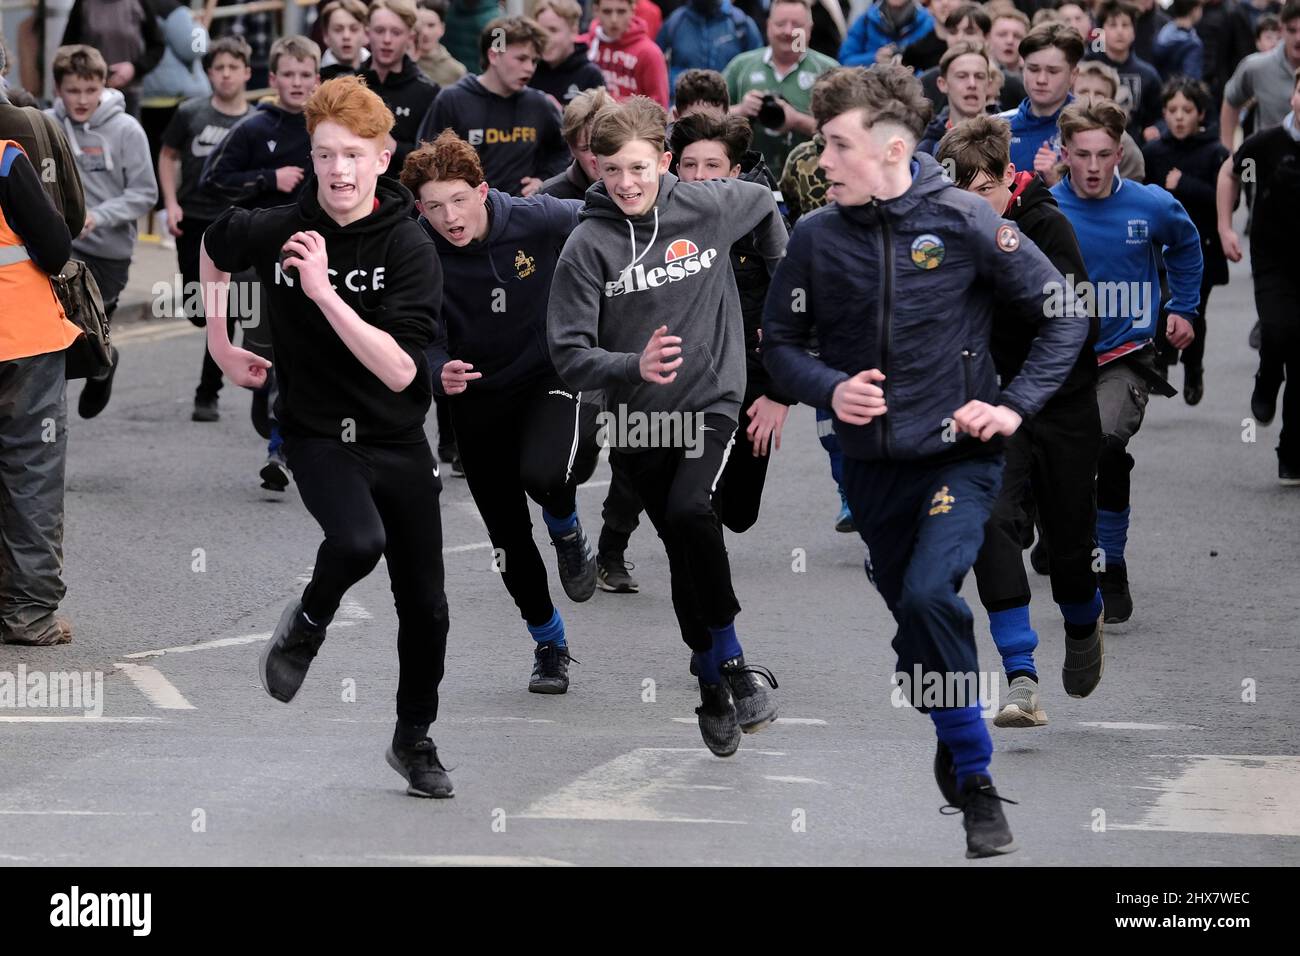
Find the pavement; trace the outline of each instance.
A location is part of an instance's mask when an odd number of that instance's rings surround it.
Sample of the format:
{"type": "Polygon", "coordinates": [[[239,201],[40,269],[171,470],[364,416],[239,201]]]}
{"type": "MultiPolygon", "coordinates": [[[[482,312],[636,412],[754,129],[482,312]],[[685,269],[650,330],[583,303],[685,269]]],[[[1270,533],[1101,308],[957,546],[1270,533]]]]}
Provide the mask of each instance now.
{"type": "MultiPolygon", "coordinates": [[[[646,527],[631,539],[640,595],[597,595],[575,607],[551,580],[575,656],[570,693],[556,698],[526,693],[532,644],[492,565],[492,551],[464,481],[445,475],[441,509],[451,624],[441,715],[432,732],[458,789],[452,801],[416,801],[384,761],[396,684],[395,617],[383,565],[351,591],[298,699],[288,707],[269,699],[257,682],[256,657],[285,605],[301,591],[321,536],[293,489],[278,497],[257,487],[265,449],[248,422],[249,394],[227,385],[218,424],[189,421],[204,339],[188,322],[151,315],[152,283],[173,281],[173,254],[143,242],[116,330],[123,360],[110,408],[93,422],[70,416],[65,576],[76,641],[61,648],[0,647],[0,677],[26,672],[102,679],[102,693],[76,707],[0,705],[0,862],[19,864],[735,864],[886,864],[1012,867],[1031,865],[1296,865],[1300,860],[1300,630],[1297,626],[1300,490],[1276,482],[1275,431],[1246,420],[1255,355],[1245,344],[1254,309],[1245,265],[1213,299],[1204,402],[1153,399],[1134,451],[1133,529],[1128,551],[1136,610],[1131,623],[1108,628],[1105,678],[1090,699],[1074,701],[1061,691],[1062,635],[1045,579],[1032,575],[1046,728],[994,731],[994,774],[1021,850],[1001,860],[965,861],[960,818],[940,815],[930,721],[891,702],[893,620],[863,574],[861,541],[831,529],[839,503],[808,407],[794,408],[772,465],[759,524],[742,536],[728,536],[747,656],[777,673],[782,719],[722,761],[704,751],[692,714],[698,698],[671,612],[665,556],[646,527]]],[[[605,462],[579,494],[579,514],[594,537],[609,476],[605,462]]],[[[996,678],[997,658],[970,580],[982,665],[996,678]]],[[[538,546],[551,568],[552,552],[537,519],[538,546]]]]}

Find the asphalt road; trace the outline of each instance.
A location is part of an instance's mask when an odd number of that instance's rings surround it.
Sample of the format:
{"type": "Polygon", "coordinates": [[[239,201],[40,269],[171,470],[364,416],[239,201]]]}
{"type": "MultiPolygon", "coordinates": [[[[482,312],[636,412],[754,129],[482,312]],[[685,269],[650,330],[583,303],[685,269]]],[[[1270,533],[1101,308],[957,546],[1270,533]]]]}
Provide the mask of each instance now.
{"type": "MultiPolygon", "coordinates": [[[[396,683],[395,618],[383,566],[353,590],[297,702],[281,706],[259,688],[255,658],[284,605],[300,591],[320,536],[293,489],[278,499],[257,488],[262,446],[248,423],[249,395],[227,386],[219,424],[188,421],[203,337],[184,322],[149,320],[122,331],[122,367],[110,409],[94,422],[71,418],[65,571],[76,642],[60,649],[0,648],[0,670],[103,674],[102,716],[71,709],[0,707],[0,862],[78,864],[353,864],[479,862],[626,864],[1282,865],[1300,863],[1300,638],[1297,627],[1300,490],[1277,485],[1274,425],[1243,441],[1254,355],[1245,344],[1253,313],[1248,273],[1236,266],[1232,285],[1214,294],[1204,403],[1154,399],[1138,439],[1129,558],[1136,611],[1131,623],[1108,630],[1106,677],[1089,700],[1068,699],[1058,685],[1063,641],[1044,578],[1033,578],[1048,727],[995,731],[994,772],[1021,850],[1005,859],[966,863],[959,817],[944,817],[930,771],[931,722],[890,702],[892,620],[863,575],[861,541],[831,530],[838,503],[809,408],[795,408],[770,473],[761,520],[747,535],[729,538],[747,657],[776,671],[783,719],[724,762],[704,751],[692,716],[697,697],[668,602],[666,559],[647,528],[632,538],[640,595],[605,595],[573,607],[553,584],[576,658],[571,693],[560,698],[527,694],[532,644],[491,565],[485,532],[463,481],[446,476],[442,499],[451,630],[437,742],[458,789],[454,801],[416,801],[384,762],[396,683]],[[806,572],[793,571],[795,548],[806,552],[806,572]]],[[[579,495],[580,514],[594,538],[608,473],[605,463],[579,495]]],[[[977,608],[982,667],[997,672],[997,657],[977,608]]]]}

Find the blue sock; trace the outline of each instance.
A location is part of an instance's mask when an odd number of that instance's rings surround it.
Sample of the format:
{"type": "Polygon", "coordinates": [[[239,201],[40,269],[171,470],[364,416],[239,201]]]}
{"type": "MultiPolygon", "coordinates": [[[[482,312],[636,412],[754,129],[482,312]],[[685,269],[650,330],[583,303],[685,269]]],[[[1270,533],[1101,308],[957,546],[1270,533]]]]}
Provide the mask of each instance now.
{"type": "Polygon", "coordinates": [[[1098,509],[1096,526],[1098,546],[1101,550],[1106,566],[1125,563],[1125,548],[1127,540],[1131,508],[1126,507],[1123,511],[1117,512],[1098,509]]]}
{"type": "Polygon", "coordinates": [[[1083,627],[1092,627],[1096,622],[1102,611],[1103,604],[1099,589],[1097,590],[1089,601],[1077,603],[1062,603],[1058,604],[1066,624],[1083,627]]]}
{"type": "Polygon", "coordinates": [[[578,517],[576,511],[563,518],[553,516],[543,509],[542,513],[543,519],[552,537],[560,537],[568,534],[578,527],[578,517]]]}
{"type": "Polygon", "coordinates": [[[935,725],[938,739],[947,746],[953,756],[959,789],[972,774],[987,774],[993,751],[992,740],[976,705],[962,708],[934,709],[928,713],[935,725]]]}
{"type": "Polygon", "coordinates": [[[719,665],[728,660],[742,655],[743,651],[737,636],[733,620],[721,628],[708,628],[713,640],[711,654],[715,664],[719,665]]]}
{"type": "Polygon", "coordinates": [[[1038,644],[1038,637],[1031,625],[1028,605],[988,613],[992,636],[1001,655],[1005,672],[1009,675],[1027,674],[1037,679],[1034,657],[1034,651],[1038,644]]]}
{"type": "Polygon", "coordinates": [[[566,647],[565,632],[564,624],[558,610],[553,610],[552,618],[545,624],[539,626],[527,625],[528,631],[536,642],[541,643],[553,642],[560,647],[566,647]]]}

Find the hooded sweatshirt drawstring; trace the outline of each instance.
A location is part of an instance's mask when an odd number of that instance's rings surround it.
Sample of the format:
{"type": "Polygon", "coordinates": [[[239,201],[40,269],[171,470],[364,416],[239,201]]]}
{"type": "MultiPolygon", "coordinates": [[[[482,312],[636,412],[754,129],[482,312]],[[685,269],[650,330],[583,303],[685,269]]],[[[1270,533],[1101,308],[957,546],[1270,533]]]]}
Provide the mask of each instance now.
{"type": "Polygon", "coordinates": [[[645,257],[656,241],[659,228],[659,217],[658,204],[654,208],[654,225],[652,235],[648,243],[639,255],[636,254],[634,225],[631,220],[626,220],[629,229],[633,260],[620,272],[620,281],[628,275],[641,259],[645,257]]]}

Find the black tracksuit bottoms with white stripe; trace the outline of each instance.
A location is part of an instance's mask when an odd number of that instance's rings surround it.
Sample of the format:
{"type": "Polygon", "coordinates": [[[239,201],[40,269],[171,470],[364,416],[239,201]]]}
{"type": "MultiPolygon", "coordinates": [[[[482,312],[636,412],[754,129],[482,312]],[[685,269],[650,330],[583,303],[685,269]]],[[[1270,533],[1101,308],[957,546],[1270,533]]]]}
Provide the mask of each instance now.
{"type": "Polygon", "coordinates": [[[469,488],[499,558],[503,582],[528,625],[541,626],[549,622],[554,612],[544,562],[533,540],[529,497],[554,517],[564,517],[576,511],[575,488],[591,476],[597,460],[595,409],[557,379],[550,377],[507,389],[476,391],[477,383],[471,382],[466,391],[449,399],[459,453],[469,488]]]}
{"type": "Polygon", "coordinates": [[[645,511],[665,545],[669,562],[672,600],[684,642],[694,651],[708,651],[713,644],[709,628],[726,626],[741,610],[733,589],[729,560],[719,519],[711,502],[732,447],[737,422],[722,414],[706,414],[703,442],[695,448],[675,447],[647,449],[629,452],[611,449],[611,466],[624,471],[639,496],[645,511]]]}

